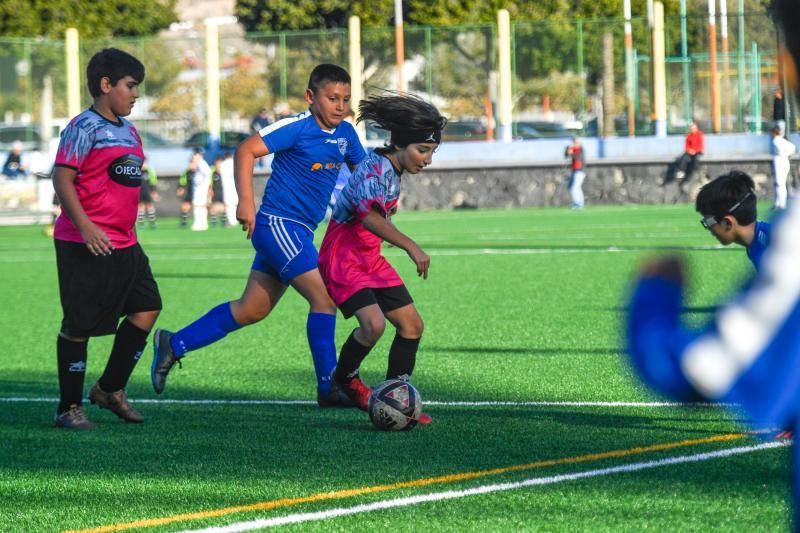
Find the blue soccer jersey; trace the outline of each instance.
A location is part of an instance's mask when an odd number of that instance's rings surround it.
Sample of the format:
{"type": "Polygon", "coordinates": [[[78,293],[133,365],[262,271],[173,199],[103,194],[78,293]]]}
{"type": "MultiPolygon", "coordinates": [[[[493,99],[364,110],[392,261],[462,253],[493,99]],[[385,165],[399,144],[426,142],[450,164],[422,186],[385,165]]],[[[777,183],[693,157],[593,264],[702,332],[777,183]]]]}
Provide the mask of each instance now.
{"type": "Polygon", "coordinates": [[[272,164],[272,174],[267,184],[258,215],[258,222],[263,223],[272,215],[296,221],[306,226],[313,231],[324,216],[342,164],[357,165],[366,155],[354,128],[349,122],[343,121],[333,130],[322,130],[310,110],[297,115],[286,118],[264,128],[259,132],[265,144],[274,157],[272,164]]]}
{"type": "Polygon", "coordinates": [[[770,241],[771,227],[769,223],[761,221],[756,222],[753,241],[747,249],[747,255],[753,264],[756,270],[760,270],[761,261],[762,257],[768,246],[770,241]]]}

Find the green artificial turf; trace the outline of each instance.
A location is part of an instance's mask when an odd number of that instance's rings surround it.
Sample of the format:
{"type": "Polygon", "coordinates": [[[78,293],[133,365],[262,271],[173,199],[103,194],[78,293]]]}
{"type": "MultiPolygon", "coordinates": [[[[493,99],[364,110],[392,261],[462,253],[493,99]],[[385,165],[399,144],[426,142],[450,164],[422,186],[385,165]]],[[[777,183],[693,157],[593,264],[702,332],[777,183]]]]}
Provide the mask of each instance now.
{"type": "MultiPolygon", "coordinates": [[[[4,280],[2,317],[4,345],[0,368],[0,531],[61,531],[138,522],[137,531],[177,531],[351,507],[383,501],[590,471],[763,443],[751,435],[727,441],[688,444],[661,451],[635,451],[648,445],[705,439],[744,430],[733,414],[708,406],[611,405],[605,402],[659,402],[633,377],[622,351],[621,326],[631,277],[648,256],[666,253],[684,256],[689,270],[685,320],[700,326],[753,270],[742,248],[719,248],[689,206],[591,207],[583,211],[544,209],[401,212],[394,221],[432,256],[429,280],[417,279],[411,262],[400,249],[385,248],[385,254],[404,278],[426,325],[413,379],[435,422],[402,434],[374,431],[365,413],[354,410],[319,410],[314,403],[315,378],[305,335],[306,301],[290,290],[271,316],[187,357],[170,375],[166,393],[156,397],[149,382],[150,346],[135,371],[127,391],[147,422],[130,426],[86,403],[97,430],[78,434],[51,427],[57,393],[55,345],[60,316],[52,240],[43,236],[41,227],[0,227],[0,278],[4,280]],[[284,499],[284,504],[273,509],[232,512],[196,519],[175,516],[284,499]],[[585,456],[620,449],[617,457],[589,460],[585,456]],[[148,528],[139,521],[162,518],[173,521],[148,528]],[[378,486],[384,489],[347,494],[339,491],[378,486]],[[483,472],[465,480],[458,474],[483,472]],[[517,465],[530,467],[489,473],[517,465]]],[[[359,513],[283,526],[288,531],[341,531],[390,529],[400,531],[741,531],[790,529],[789,449],[776,448],[722,458],[591,477],[359,513]]],[[[165,304],[157,325],[171,330],[181,328],[216,305],[242,294],[253,251],[238,228],[191,233],[169,219],[159,221],[159,230],[140,233],[165,304]]],[[[362,375],[370,385],[382,381],[393,332],[391,326],[363,365],[362,375]]],[[[101,374],[113,339],[106,337],[90,341],[86,391],[101,374]]],[[[341,345],[357,322],[337,318],[337,347],[341,345]]]]}

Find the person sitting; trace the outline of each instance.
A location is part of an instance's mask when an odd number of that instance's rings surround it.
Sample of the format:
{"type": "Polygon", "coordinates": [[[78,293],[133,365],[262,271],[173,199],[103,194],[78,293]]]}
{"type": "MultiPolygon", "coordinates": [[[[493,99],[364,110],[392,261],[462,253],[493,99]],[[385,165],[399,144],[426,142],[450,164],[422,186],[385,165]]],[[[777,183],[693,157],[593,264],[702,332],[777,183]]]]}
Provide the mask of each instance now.
{"type": "Polygon", "coordinates": [[[23,156],[22,152],[23,146],[21,141],[17,140],[12,143],[12,149],[7,158],[2,168],[2,174],[7,178],[13,180],[19,180],[24,179],[27,175],[27,167],[23,161],[23,156]]]}

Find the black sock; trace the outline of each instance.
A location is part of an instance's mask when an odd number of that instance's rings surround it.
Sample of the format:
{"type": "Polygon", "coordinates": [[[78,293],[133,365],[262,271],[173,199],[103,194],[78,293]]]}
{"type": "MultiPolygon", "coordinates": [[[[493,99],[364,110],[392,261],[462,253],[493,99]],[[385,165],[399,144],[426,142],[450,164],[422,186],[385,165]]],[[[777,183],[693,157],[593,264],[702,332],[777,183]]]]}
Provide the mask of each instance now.
{"type": "Polygon", "coordinates": [[[100,388],[105,392],[115,392],[125,387],[144,349],[149,332],[142,330],[128,320],[124,319],[117,330],[112,350],[104,372],[99,381],[100,388]]]}
{"type": "Polygon", "coordinates": [[[69,340],[59,335],[57,341],[57,354],[60,395],[60,402],[58,408],[59,413],[65,412],[72,405],[81,405],[82,400],[87,358],[88,341],[77,342],[69,340]]]}
{"type": "Polygon", "coordinates": [[[421,339],[408,339],[396,334],[390,349],[386,379],[409,379],[415,367],[416,356],[421,339]]]}
{"type": "Polygon", "coordinates": [[[356,330],[353,330],[348,338],[342,347],[336,369],[334,375],[334,381],[341,383],[347,382],[357,374],[361,363],[368,354],[372,348],[371,346],[364,346],[355,339],[354,334],[356,330]]]}

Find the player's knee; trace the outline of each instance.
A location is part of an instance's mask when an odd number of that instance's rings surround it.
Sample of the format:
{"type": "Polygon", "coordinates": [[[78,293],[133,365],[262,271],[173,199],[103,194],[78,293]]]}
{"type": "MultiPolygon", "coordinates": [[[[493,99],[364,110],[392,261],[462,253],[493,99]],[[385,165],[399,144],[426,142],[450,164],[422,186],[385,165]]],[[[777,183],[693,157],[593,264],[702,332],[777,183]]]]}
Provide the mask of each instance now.
{"type": "Polygon", "coordinates": [[[361,321],[360,325],[361,331],[361,338],[371,346],[377,343],[385,331],[385,319],[381,314],[373,317],[369,317],[365,320],[361,321]]]}
{"type": "Polygon", "coordinates": [[[270,309],[269,305],[242,305],[240,302],[239,305],[232,305],[231,308],[234,319],[239,325],[244,326],[256,323],[262,320],[268,316],[270,309]]]}
{"type": "Polygon", "coordinates": [[[398,332],[402,337],[410,339],[420,339],[424,331],[424,323],[420,316],[416,315],[415,317],[402,323],[398,329],[398,332]]]}

